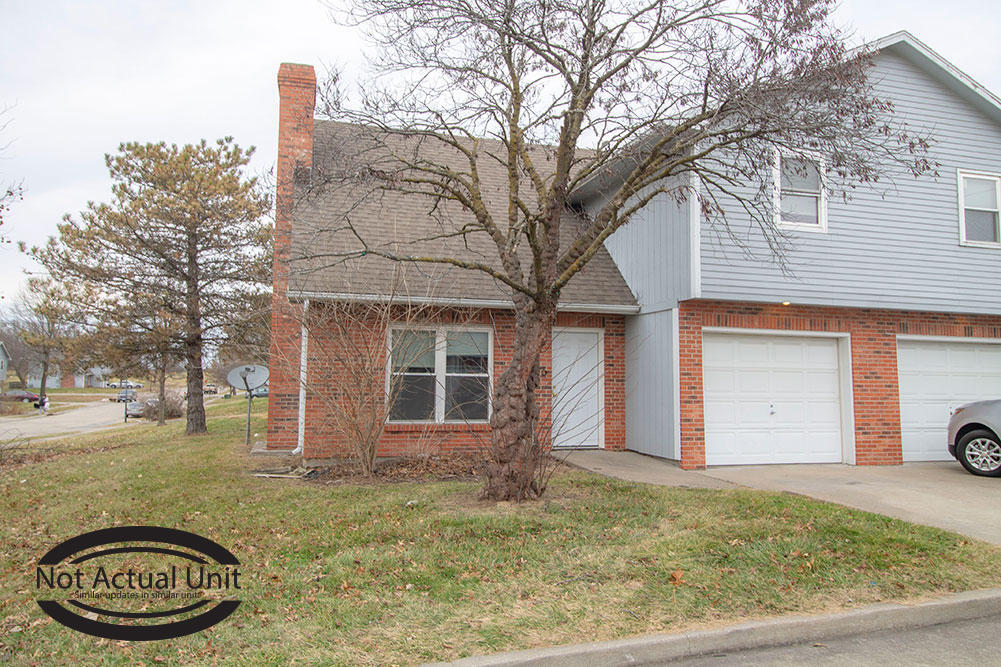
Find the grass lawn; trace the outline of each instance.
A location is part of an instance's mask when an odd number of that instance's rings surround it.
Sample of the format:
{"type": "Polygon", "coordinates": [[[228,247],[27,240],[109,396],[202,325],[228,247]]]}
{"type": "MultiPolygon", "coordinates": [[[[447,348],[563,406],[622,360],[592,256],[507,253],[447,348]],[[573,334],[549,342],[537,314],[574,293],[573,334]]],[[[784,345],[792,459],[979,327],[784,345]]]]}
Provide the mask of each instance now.
{"type": "Polygon", "coordinates": [[[0,401],[0,417],[18,417],[29,416],[35,413],[37,410],[31,402],[11,401],[0,401]]]}
{"type": "MultiPolygon", "coordinates": [[[[946,532],[791,495],[752,491],[675,489],[625,483],[577,472],[558,475],[546,500],[520,505],[478,503],[475,484],[455,482],[355,486],[250,477],[247,470],[270,462],[247,459],[242,450],[244,400],[229,400],[211,406],[210,436],[185,439],[181,420],[162,428],[144,424],[64,442],[67,453],[44,462],[0,470],[4,522],[0,570],[0,657],[27,664],[167,662],[171,663],[409,663],[513,649],[669,631],[791,612],[830,610],[880,600],[899,600],[1001,584],[1001,553],[993,547],[946,532]],[[128,523],[181,527],[218,541],[240,558],[244,574],[243,604],[230,618],[202,633],[166,642],[131,643],[102,640],[76,633],[48,619],[32,600],[36,558],[55,544],[84,531],[128,523]]],[[[266,401],[255,401],[255,432],[262,432],[266,401]]]]}

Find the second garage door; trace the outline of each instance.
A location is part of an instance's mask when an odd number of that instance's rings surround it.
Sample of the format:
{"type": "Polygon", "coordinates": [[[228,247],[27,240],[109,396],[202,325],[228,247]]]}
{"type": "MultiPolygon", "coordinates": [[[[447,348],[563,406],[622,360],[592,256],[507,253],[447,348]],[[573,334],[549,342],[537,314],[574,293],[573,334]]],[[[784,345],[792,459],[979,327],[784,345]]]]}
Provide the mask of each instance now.
{"type": "Polygon", "coordinates": [[[952,408],[972,401],[1001,398],[1001,344],[932,341],[900,340],[898,344],[898,362],[902,451],[904,461],[953,460],[947,450],[947,425],[952,408]]]}
{"type": "Polygon", "coordinates": [[[782,463],[835,463],[843,461],[838,343],[835,338],[705,333],[703,339],[703,356],[706,456],[706,465],[782,463]]]}

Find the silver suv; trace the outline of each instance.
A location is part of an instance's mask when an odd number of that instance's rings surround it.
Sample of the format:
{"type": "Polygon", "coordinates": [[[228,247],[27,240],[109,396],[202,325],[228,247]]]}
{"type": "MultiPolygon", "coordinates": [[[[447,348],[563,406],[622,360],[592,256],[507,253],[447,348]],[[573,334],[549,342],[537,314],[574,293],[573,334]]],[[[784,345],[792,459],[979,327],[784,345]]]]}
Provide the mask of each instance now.
{"type": "Polygon", "coordinates": [[[995,399],[970,403],[956,408],[950,419],[948,429],[948,451],[954,457],[972,474],[982,476],[1001,477],[1001,438],[996,434],[1001,433],[1001,400],[995,399]]]}

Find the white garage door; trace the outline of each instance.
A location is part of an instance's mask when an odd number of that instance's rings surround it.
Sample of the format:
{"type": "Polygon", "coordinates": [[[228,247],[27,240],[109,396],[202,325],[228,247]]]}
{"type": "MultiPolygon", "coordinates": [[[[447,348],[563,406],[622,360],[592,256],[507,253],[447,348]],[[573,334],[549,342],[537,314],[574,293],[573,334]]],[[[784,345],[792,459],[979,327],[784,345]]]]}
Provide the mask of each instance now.
{"type": "Polygon", "coordinates": [[[842,446],[839,371],[837,340],[830,338],[706,333],[703,340],[704,393],[707,465],[783,463],[836,463],[842,461],[842,446]]]}
{"type": "Polygon", "coordinates": [[[949,342],[932,342],[901,340],[898,344],[898,368],[903,457],[904,461],[952,460],[947,451],[947,425],[952,407],[977,400],[1001,398],[1001,344],[949,342]]]}

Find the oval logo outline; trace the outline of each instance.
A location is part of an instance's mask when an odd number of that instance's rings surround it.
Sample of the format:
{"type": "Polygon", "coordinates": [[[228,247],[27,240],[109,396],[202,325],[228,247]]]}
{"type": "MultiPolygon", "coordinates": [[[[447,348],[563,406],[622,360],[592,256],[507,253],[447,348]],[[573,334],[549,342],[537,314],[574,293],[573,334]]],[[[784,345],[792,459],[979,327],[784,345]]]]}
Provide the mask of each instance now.
{"type": "MultiPolygon", "coordinates": [[[[110,548],[68,560],[72,556],[91,548],[126,542],[142,542],[163,544],[190,549],[221,565],[239,565],[239,561],[228,549],[209,539],[188,531],[156,526],[121,526],[87,532],[67,540],[53,547],[39,560],[38,564],[54,566],[67,562],[77,564],[97,557],[118,553],[159,553],[187,558],[194,562],[209,564],[205,558],[174,549],[147,546],[110,548]]],[[[222,600],[207,611],[180,621],[150,625],[119,625],[82,616],[55,600],[35,600],[40,608],[49,616],[66,627],[94,636],[109,639],[131,641],[149,641],[175,638],[199,632],[220,622],[233,613],[241,605],[241,600],[222,600]]],[[[105,610],[69,599],[68,603],[87,612],[122,618],[159,618],[187,613],[209,604],[207,599],[177,609],[158,612],[121,612],[105,610]]]]}

